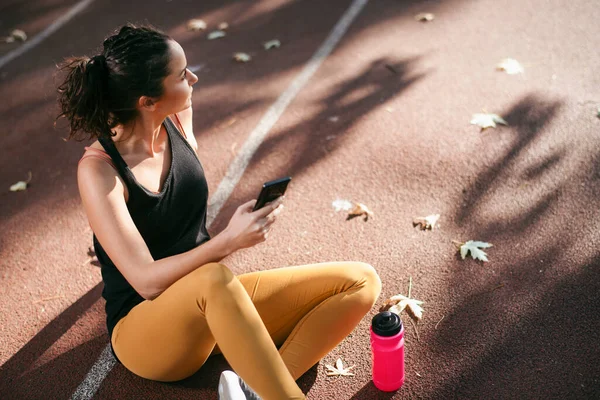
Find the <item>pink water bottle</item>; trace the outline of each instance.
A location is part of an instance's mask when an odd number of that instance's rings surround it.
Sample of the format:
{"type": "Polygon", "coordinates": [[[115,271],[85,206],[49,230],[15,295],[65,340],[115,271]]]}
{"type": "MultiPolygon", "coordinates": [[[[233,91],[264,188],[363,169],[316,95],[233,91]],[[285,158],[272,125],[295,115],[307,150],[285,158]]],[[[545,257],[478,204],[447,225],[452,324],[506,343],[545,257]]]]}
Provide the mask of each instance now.
{"type": "Polygon", "coordinates": [[[388,392],[398,390],[404,383],[405,378],[404,369],[404,329],[399,316],[392,312],[387,311],[379,313],[373,317],[370,329],[370,338],[372,354],[372,377],[374,385],[380,390],[388,392]]]}

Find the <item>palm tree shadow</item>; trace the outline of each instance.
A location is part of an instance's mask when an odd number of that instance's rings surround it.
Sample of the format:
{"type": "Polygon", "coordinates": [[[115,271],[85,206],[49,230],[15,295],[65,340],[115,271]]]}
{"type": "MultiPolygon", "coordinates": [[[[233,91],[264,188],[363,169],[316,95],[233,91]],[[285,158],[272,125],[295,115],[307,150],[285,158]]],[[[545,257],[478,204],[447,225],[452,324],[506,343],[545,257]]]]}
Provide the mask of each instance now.
{"type": "MultiPolygon", "coordinates": [[[[349,140],[351,128],[363,117],[397,96],[425,77],[426,72],[414,71],[421,57],[413,57],[398,61],[383,58],[373,61],[353,78],[338,85],[329,96],[320,101],[321,111],[309,119],[300,122],[287,129],[272,135],[263,142],[251,161],[247,169],[263,176],[298,176],[314,166],[340,148],[349,140]],[[269,164],[269,170],[264,172],[263,162],[269,164]]],[[[246,187],[241,187],[225,205],[214,222],[211,230],[215,232],[222,231],[241,200],[257,195],[246,187]]]]}
{"type": "Polygon", "coordinates": [[[467,192],[463,203],[456,206],[456,221],[459,226],[466,226],[474,221],[468,218],[469,210],[486,207],[485,222],[471,232],[478,238],[493,241],[502,240],[514,246],[513,250],[506,250],[491,267],[499,273],[476,279],[483,284],[472,283],[474,271],[458,267],[449,285],[467,292],[443,319],[443,323],[429,333],[435,340],[430,340],[432,352],[440,359],[451,357],[458,371],[442,370],[449,377],[427,395],[437,398],[514,398],[515,393],[521,393],[522,398],[591,398],[600,393],[600,351],[594,345],[600,324],[599,312],[600,306],[600,257],[594,248],[578,251],[576,259],[564,255],[582,247],[578,244],[587,239],[583,233],[566,227],[584,225],[591,218],[582,214],[582,208],[594,210],[591,214],[597,216],[599,185],[600,157],[596,153],[592,158],[590,168],[568,175],[562,167],[571,150],[567,145],[536,159],[531,156],[533,143],[549,133],[547,127],[563,105],[561,101],[544,99],[537,95],[529,95],[515,105],[505,118],[518,134],[513,145],[506,154],[477,176],[467,192]],[[515,198],[502,191],[506,176],[514,173],[513,164],[535,159],[518,177],[541,190],[515,198]],[[514,212],[498,216],[491,213],[492,205],[507,197],[514,212]],[[568,190],[583,185],[585,190],[568,190]],[[538,182],[549,175],[545,185],[538,182]]]}
{"type": "MultiPolygon", "coordinates": [[[[469,185],[463,193],[465,194],[462,206],[456,212],[455,222],[459,225],[464,224],[469,215],[478,207],[491,189],[497,184],[503,173],[510,164],[519,158],[527,147],[538,138],[544,128],[554,117],[559,111],[562,106],[562,101],[546,101],[538,95],[530,94],[521,100],[505,114],[505,119],[511,127],[515,127],[517,136],[509,151],[486,170],[478,175],[474,182],[469,185]]],[[[542,168],[556,165],[560,157],[566,153],[553,155],[545,164],[538,165],[537,170],[538,176],[542,168]]],[[[529,177],[536,176],[535,167],[528,172],[529,177]]]]}

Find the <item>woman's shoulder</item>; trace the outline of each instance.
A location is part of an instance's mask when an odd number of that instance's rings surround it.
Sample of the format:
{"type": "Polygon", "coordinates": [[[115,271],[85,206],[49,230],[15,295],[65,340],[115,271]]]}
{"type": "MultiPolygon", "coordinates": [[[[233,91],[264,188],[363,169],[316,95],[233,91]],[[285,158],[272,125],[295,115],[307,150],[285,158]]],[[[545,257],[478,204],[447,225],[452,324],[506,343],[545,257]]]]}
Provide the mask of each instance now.
{"type": "Polygon", "coordinates": [[[103,147],[99,142],[100,141],[96,141],[89,145],[90,146],[85,146],[83,154],[78,163],[78,169],[81,170],[92,169],[101,172],[106,169],[104,168],[109,165],[112,169],[117,170],[110,155],[105,151],[103,147]]]}
{"type": "Polygon", "coordinates": [[[108,192],[110,188],[116,189],[124,194],[125,202],[128,198],[128,191],[110,155],[106,153],[101,144],[97,141],[85,147],[85,151],[78,163],[77,176],[80,192],[83,190],[98,195],[100,194],[99,189],[108,192]]]}
{"type": "Polygon", "coordinates": [[[90,145],[85,147],[85,150],[92,149],[92,151],[95,150],[99,150],[103,152],[105,152],[104,148],[103,147],[98,140],[97,140],[90,144],[90,145]]]}

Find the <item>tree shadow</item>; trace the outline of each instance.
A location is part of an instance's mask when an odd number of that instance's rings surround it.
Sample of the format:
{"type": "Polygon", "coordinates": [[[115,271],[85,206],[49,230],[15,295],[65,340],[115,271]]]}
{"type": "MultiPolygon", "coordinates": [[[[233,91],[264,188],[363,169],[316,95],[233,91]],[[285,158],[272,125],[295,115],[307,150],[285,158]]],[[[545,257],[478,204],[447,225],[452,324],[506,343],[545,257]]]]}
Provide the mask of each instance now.
{"type": "Polygon", "coordinates": [[[549,100],[537,95],[529,95],[515,105],[505,118],[518,135],[507,152],[479,173],[468,189],[463,203],[456,205],[456,224],[467,229],[472,239],[503,243],[504,248],[490,248],[490,263],[471,267],[473,260],[456,258],[452,263],[456,268],[448,283],[448,296],[461,296],[436,328],[429,328],[421,335],[426,337],[444,379],[426,395],[432,398],[590,398],[600,393],[600,350],[594,345],[600,324],[600,258],[596,248],[580,244],[598,234],[590,229],[577,229],[598,216],[600,183],[594,176],[600,165],[598,154],[592,154],[591,163],[579,171],[565,173],[564,165],[569,165],[574,157],[570,149],[554,139],[549,153],[541,157],[533,155],[534,143],[552,134],[547,128],[562,106],[561,101],[549,100]],[[522,180],[533,189],[511,197],[512,191],[522,180]],[[501,212],[501,206],[510,205],[510,212],[501,212]],[[477,218],[468,214],[476,210],[477,218]],[[578,190],[582,184],[587,190],[578,190]],[[582,210],[591,210],[584,216],[582,210]],[[514,165],[520,164],[522,172],[514,165]]]}
{"type": "MultiPolygon", "coordinates": [[[[476,209],[481,206],[485,197],[489,195],[490,190],[499,184],[499,180],[508,167],[520,157],[523,153],[536,139],[559,111],[562,105],[562,101],[546,101],[537,94],[530,94],[520,101],[505,114],[505,119],[510,127],[514,127],[516,137],[514,142],[507,153],[484,171],[478,174],[474,182],[469,185],[463,192],[464,196],[462,207],[457,210],[455,221],[458,225],[464,224],[468,216],[476,209]]],[[[565,155],[565,149],[561,152],[553,155],[537,166],[539,172],[545,163],[548,167],[556,165],[561,156],[565,155]]],[[[526,174],[531,178],[535,173],[530,169],[526,174]]]]}
{"type": "Polygon", "coordinates": [[[38,360],[62,337],[74,326],[77,322],[101,297],[103,283],[99,283],[48,324],[14,355],[0,367],[0,398],[8,399],[21,398],[38,398],[47,396],[51,398],[64,398],[70,395],[81,382],[107,342],[107,335],[102,335],[55,358],[40,367],[35,367],[38,360]],[[72,367],[77,364],[77,368],[72,367]]]}
{"type": "MultiPolygon", "coordinates": [[[[418,71],[417,67],[420,57],[412,57],[403,60],[379,59],[372,62],[361,71],[352,79],[339,84],[327,97],[318,102],[321,110],[308,120],[304,120],[287,129],[272,134],[263,142],[252,158],[246,171],[259,174],[265,168],[260,165],[268,160],[268,176],[298,176],[319,163],[344,145],[349,138],[351,127],[364,116],[401,94],[413,85],[425,77],[426,73],[418,71]],[[329,119],[336,118],[334,123],[329,119]],[[390,72],[390,68],[396,72],[390,72]]],[[[224,229],[230,217],[242,200],[257,195],[246,187],[240,187],[225,205],[213,225],[212,230],[217,231],[224,229]]]]}
{"type": "MultiPolygon", "coordinates": [[[[499,291],[465,299],[470,312],[457,309],[449,316],[438,334],[438,352],[460,352],[480,341],[474,338],[473,326],[488,324],[488,331],[502,331],[494,336],[498,339],[492,343],[487,343],[484,351],[478,351],[465,369],[445,382],[432,396],[439,398],[485,398],[502,399],[515,398],[515,393],[520,393],[519,398],[561,398],[568,399],[595,398],[600,392],[600,348],[596,345],[598,332],[600,328],[600,256],[595,258],[552,286],[543,291],[543,295],[531,305],[531,310],[515,310],[519,315],[511,324],[497,323],[493,308],[502,308],[499,291]]],[[[537,270],[529,269],[524,277],[529,283],[521,290],[527,290],[527,286],[539,279],[537,270]]],[[[556,248],[548,253],[562,251],[556,248]]]]}

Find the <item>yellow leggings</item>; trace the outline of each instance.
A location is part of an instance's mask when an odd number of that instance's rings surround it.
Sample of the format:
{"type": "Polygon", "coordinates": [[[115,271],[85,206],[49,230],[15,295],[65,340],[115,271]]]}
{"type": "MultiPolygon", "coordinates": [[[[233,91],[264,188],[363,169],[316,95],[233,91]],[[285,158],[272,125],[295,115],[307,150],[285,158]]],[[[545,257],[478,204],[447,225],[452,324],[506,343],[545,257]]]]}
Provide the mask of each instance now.
{"type": "Polygon", "coordinates": [[[222,353],[231,367],[263,400],[306,399],[295,381],[343,340],[372,308],[381,290],[381,281],[374,268],[368,264],[357,262],[330,262],[260,271],[236,276],[224,265],[217,263],[206,264],[177,281],[154,300],[142,302],[131,310],[115,327],[111,338],[115,353],[126,368],[144,378],[160,381],[176,381],[190,376],[200,368],[210,355],[222,353]]]}

